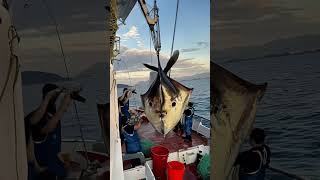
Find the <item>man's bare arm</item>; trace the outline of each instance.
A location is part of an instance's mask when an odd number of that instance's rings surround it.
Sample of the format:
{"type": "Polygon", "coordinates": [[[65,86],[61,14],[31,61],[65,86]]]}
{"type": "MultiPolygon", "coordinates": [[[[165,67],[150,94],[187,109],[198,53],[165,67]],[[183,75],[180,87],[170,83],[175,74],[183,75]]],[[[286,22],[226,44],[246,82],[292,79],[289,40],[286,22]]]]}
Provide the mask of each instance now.
{"type": "Polygon", "coordinates": [[[141,126],[141,120],[142,122],[141,118],[134,126],[134,130],[138,130],[141,126]]]}
{"type": "Polygon", "coordinates": [[[132,92],[130,91],[128,91],[127,95],[124,100],[123,103],[126,104],[132,96],[132,92]]]}
{"type": "Polygon", "coordinates": [[[63,115],[67,110],[72,100],[70,95],[69,93],[65,95],[64,99],[57,112],[48,122],[45,127],[41,129],[41,133],[44,134],[48,134],[54,131],[55,128],[57,127],[58,123],[62,117],[63,115]]]}
{"type": "Polygon", "coordinates": [[[124,94],[118,99],[124,103],[122,104],[126,104],[129,100],[132,95],[132,92],[130,90],[126,90],[124,94]]]}
{"type": "Polygon", "coordinates": [[[42,101],[40,105],[33,113],[30,119],[31,124],[35,124],[40,121],[42,117],[43,117],[45,113],[49,103],[51,99],[57,97],[59,94],[60,93],[56,90],[52,90],[54,91],[50,91],[42,101]]]}
{"type": "Polygon", "coordinates": [[[124,99],[126,95],[128,90],[126,90],[119,99],[119,101],[123,101],[123,99],[124,99]]]}

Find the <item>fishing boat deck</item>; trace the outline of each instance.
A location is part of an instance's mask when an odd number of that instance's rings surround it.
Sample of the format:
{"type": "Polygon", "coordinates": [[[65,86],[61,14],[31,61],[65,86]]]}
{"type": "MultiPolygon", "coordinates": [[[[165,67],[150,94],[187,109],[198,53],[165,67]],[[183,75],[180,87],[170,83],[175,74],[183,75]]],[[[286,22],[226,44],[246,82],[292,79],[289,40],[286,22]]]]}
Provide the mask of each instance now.
{"type": "Polygon", "coordinates": [[[186,165],[185,171],[184,173],[183,180],[201,180],[201,178],[197,172],[197,167],[195,163],[190,164],[186,165]]]}
{"type": "Polygon", "coordinates": [[[192,142],[185,142],[182,136],[181,136],[173,131],[169,132],[165,137],[161,134],[156,131],[149,122],[145,121],[144,121],[141,126],[138,130],[138,133],[140,137],[140,139],[144,139],[149,140],[155,143],[155,144],[164,146],[164,147],[168,148],[169,152],[174,152],[196,146],[201,145],[207,145],[208,141],[208,139],[200,134],[197,133],[193,131],[192,134],[192,142]]]}

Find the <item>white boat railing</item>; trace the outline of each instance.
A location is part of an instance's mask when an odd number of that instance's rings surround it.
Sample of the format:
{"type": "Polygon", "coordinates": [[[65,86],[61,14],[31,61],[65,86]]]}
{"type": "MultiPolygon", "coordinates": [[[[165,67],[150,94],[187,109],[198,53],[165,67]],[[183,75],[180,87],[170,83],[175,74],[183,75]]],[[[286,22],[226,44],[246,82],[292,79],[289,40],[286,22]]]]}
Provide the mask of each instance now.
{"type": "Polygon", "coordinates": [[[149,180],[155,180],[155,177],[152,171],[152,167],[151,169],[152,165],[152,161],[148,161],[148,163],[147,161],[145,165],[146,171],[145,170],[146,179],[149,180]]]}
{"type": "MultiPolygon", "coordinates": [[[[119,129],[119,123],[118,125],[119,116],[118,118],[119,113],[110,113],[110,148],[111,146],[110,153],[110,179],[124,180],[122,179],[124,179],[122,154],[121,142],[120,138],[119,129]]],[[[116,79],[115,78],[116,74],[113,70],[113,66],[111,63],[110,66],[110,112],[119,112],[118,109],[117,87],[116,79]]]]}
{"type": "MultiPolygon", "coordinates": [[[[210,147],[208,146],[203,145],[199,145],[197,146],[191,147],[187,149],[180,150],[176,152],[169,153],[167,162],[174,161],[178,161],[186,164],[190,164],[196,162],[199,153],[201,155],[209,154],[210,152],[210,147]]],[[[134,179],[140,179],[155,180],[155,177],[152,171],[153,164],[151,159],[149,157],[148,159],[145,163],[144,166],[139,166],[125,170],[124,171],[124,178],[125,180],[134,179]]]]}
{"type": "Polygon", "coordinates": [[[145,179],[146,177],[146,167],[142,165],[138,166],[137,166],[133,168],[127,169],[129,170],[124,170],[124,180],[134,180],[145,179]]]}
{"type": "Polygon", "coordinates": [[[210,128],[206,127],[203,123],[205,121],[209,122],[211,121],[207,119],[198,115],[194,115],[192,127],[192,130],[200,134],[209,139],[210,137],[210,128]]]}
{"type": "Polygon", "coordinates": [[[198,154],[202,155],[209,154],[210,152],[210,147],[208,146],[203,145],[199,145],[197,146],[191,147],[185,150],[185,149],[170,153],[168,157],[168,162],[173,161],[178,161],[182,162],[186,164],[191,164],[195,162],[198,154]]]}

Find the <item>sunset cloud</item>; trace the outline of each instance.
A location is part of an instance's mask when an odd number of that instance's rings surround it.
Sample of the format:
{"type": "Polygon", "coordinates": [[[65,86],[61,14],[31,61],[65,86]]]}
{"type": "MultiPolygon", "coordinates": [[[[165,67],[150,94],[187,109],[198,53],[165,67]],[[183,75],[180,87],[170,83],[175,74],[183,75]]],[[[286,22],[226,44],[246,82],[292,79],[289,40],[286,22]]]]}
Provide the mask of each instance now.
{"type": "Polygon", "coordinates": [[[192,52],[201,50],[201,48],[187,48],[185,49],[181,49],[181,52],[192,52]]]}
{"type": "Polygon", "coordinates": [[[197,44],[197,45],[203,48],[208,48],[210,44],[208,43],[210,42],[200,41],[195,43],[197,44]]]}
{"type": "Polygon", "coordinates": [[[136,26],[132,26],[128,32],[123,34],[121,37],[124,39],[139,39],[140,37],[140,35],[136,26]]]}
{"type": "MultiPolygon", "coordinates": [[[[119,82],[126,83],[136,83],[140,81],[144,81],[148,80],[150,70],[144,67],[143,63],[150,64],[157,67],[157,62],[156,57],[154,51],[150,51],[149,49],[143,49],[129,48],[125,46],[121,47],[122,51],[120,58],[122,60],[116,63],[115,68],[117,71],[117,78],[119,82]]],[[[171,74],[173,78],[188,76],[196,74],[205,72],[209,72],[209,59],[206,61],[199,61],[199,59],[191,58],[183,54],[185,53],[180,52],[179,58],[177,62],[172,69],[171,74]]],[[[165,53],[161,53],[160,56],[162,67],[164,67],[169,59],[170,55],[165,53]]]]}

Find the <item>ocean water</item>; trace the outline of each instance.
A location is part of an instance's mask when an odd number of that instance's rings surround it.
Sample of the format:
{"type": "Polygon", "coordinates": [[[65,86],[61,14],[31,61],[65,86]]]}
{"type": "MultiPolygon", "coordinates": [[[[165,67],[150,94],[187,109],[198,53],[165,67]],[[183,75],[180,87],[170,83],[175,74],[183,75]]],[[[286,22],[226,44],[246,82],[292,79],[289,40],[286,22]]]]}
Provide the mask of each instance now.
{"type": "Polygon", "coordinates": [[[320,54],[315,54],[311,55],[304,55],[252,61],[247,61],[227,63],[216,62],[232,72],[245,79],[255,83],[260,83],[269,82],[266,93],[259,105],[257,113],[255,127],[260,127],[265,129],[267,134],[267,142],[270,146],[272,151],[271,162],[272,166],[312,179],[320,179],[320,60],[320,54]]]}

